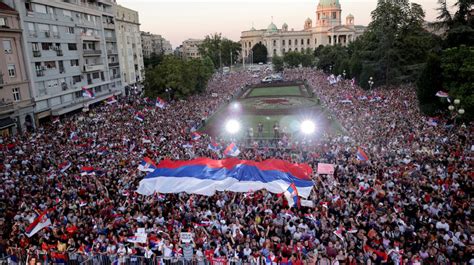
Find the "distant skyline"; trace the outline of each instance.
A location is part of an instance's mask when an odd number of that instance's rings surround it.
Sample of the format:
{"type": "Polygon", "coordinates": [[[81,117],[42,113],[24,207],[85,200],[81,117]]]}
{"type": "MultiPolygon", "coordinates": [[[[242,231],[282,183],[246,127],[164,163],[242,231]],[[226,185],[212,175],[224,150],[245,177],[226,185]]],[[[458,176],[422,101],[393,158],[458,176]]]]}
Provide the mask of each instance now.
{"type": "MultiPolygon", "coordinates": [[[[118,4],[139,12],[140,24],[140,30],[161,35],[172,43],[173,49],[180,45],[185,40],[189,38],[203,38],[207,35],[215,32],[220,33],[224,36],[235,41],[239,41],[241,32],[249,29],[253,26],[257,29],[265,28],[273,21],[279,29],[285,21],[290,29],[301,30],[306,18],[311,18],[315,24],[315,13],[319,0],[202,0],[117,0],[118,4]]],[[[340,0],[342,8],[343,23],[345,22],[344,18],[350,13],[355,16],[355,25],[367,25],[371,20],[370,14],[376,7],[377,0],[340,0]]],[[[425,12],[427,21],[434,21],[438,15],[436,9],[439,5],[437,0],[417,0],[411,1],[421,5],[425,12]]],[[[448,5],[453,5],[456,0],[448,0],[448,5]]]]}

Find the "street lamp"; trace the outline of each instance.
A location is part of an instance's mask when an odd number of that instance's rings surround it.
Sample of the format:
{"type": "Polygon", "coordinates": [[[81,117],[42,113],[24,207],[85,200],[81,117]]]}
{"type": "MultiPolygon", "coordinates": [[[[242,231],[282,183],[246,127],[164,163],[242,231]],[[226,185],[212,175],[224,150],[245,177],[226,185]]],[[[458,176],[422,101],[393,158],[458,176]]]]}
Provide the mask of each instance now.
{"type": "Polygon", "coordinates": [[[165,91],[167,93],[168,97],[168,101],[170,101],[170,96],[172,89],[170,88],[166,88],[165,91]]]}
{"type": "Polygon", "coordinates": [[[372,90],[372,86],[374,85],[373,77],[370,77],[368,82],[370,89],[371,90],[372,90]]]}
{"type": "Polygon", "coordinates": [[[346,76],[346,70],[343,70],[343,77],[345,80],[346,76]]]}
{"type": "Polygon", "coordinates": [[[448,108],[450,112],[451,110],[453,116],[454,122],[453,120],[453,125],[457,124],[456,123],[456,120],[459,115],[463,115],[465,112],[465,110],[463,108],[459,107],[461,102],[460,99],[454,99],[453,103],[455,104],[453,105],[449,105],[448,108]]]}

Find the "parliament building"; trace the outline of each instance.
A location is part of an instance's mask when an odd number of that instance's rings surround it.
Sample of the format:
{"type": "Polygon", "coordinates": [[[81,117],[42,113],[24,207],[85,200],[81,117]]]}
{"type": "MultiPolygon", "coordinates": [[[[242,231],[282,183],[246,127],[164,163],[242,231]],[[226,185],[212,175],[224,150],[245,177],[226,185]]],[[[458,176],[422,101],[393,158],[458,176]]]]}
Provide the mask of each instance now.
{"type": "Polygon", "coordinates": [[[272,22],[266,29],[256,29],[252,27],[250,30],[241,32],[242,55],[246,62],[250,61],[252,56],[251,51],[253,46],[258,43],[264,44],[267,48],[269,60],[275,55],[281,56],[290,51],[302,51],[308,49],[314,50],[321,45],[347,45],[363,33],[366,27],[354,24],[354,16],[350,14],[345,18],[345,22],[343,25],[341,16],[342,12],[339,0],[320,0],[316,11],[315,24],[309,17],[305,20],[303,30],[288,30],[288,26],[285,22],[280,29],[272,22]]]}

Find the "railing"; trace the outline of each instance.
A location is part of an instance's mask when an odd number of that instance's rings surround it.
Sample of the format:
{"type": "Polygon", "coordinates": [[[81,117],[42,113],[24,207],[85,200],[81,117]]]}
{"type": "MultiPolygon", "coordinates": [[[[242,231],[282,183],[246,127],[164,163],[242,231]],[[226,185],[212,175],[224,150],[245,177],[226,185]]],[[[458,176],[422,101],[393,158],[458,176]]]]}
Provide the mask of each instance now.
{"type": "Polygon", "coordinates": [[[63,51],[59,49],[57,50],[56,51],[57,56],[63,56],[63,51]]]}
{"type": "Polygon", "coordinates": [[[34,50],[33,53],[33,57],[41,57],[41,51],[37,50],[34,50]]]}
{"type": "Polygon", "coordinates": [[[111,62],[107,65],[109,65],[109,67],[114,67],[119,66],[119,62],[111,62]]]}
{"type": "Polygon", "coordinates": [[[100,50],[83,50],[83,54],[84,56],[89,55],[101,55],[102,51],[100,50]]]}
{"type": "Polygon", "coordinates": [[[114,49],[110,49],[106,51],[108,52],[106,53],[111,54],[118,54],[118,51],[114,49]]]}
{"type": "Polygon", "coordinates": [[[94,65],[84,65],[84,72],[100,71],[104,69],[104,65],[102,64],[96,64],[94,65]]]}
{"type": "Polygon", "coordinates": [[[37,68],[36,72],[36,76],[38,77],[41,77],[45,75],[44,73],[45,71],[41,69],[42,70],[38,70],[37,68]]]}

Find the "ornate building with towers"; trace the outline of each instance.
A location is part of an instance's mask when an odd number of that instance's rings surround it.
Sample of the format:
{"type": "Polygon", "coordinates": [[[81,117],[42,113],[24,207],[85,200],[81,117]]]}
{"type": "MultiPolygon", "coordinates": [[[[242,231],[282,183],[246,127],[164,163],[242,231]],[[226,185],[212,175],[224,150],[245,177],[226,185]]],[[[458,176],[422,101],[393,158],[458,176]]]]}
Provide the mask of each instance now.
{"type": "Polygon", "coordinates": [[[313,50],[322,45],[341,45],[345,46],[362,34],[366,27],[364,26],[355,25],[355,21],[354,16],[350,14],[346,16],[344,24],[342,21],[342,9],[339,0],[320,0],[316,10],[315,23],[311,18],[307,18],[304,22],[304,26],[302,30],[288,29],[288,26],[285,22],[280,29],[273,22],[265,29],[256,29],[252,27],[250,30],[241,32],[242,55],[247,63],[251,60],[251,51],[253,46],[258,43],[264,44],[267,48],[269,60],[275,55],[281,56],[290,51],[303,51],[307,49],[313,50]]]}

